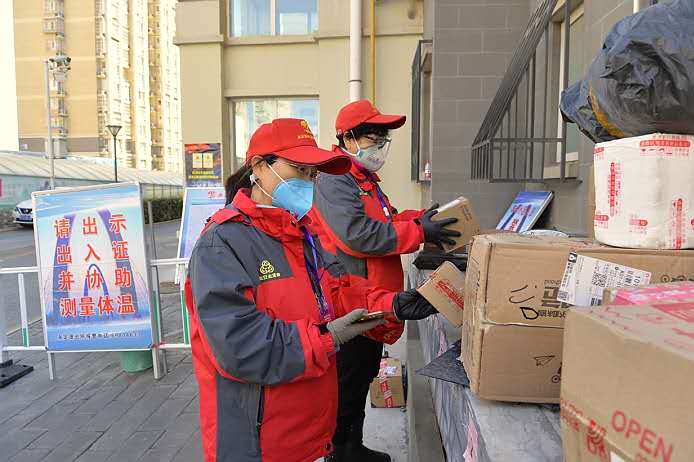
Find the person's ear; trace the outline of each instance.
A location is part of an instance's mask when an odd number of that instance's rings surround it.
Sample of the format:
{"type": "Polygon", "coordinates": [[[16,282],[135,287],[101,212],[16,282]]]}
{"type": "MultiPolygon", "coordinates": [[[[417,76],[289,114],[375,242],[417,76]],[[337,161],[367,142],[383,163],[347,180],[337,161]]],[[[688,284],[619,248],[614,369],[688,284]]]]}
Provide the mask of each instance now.
{"type": "Polygon", "coordinates": [[[343,138],[344,142],[346,148],[350,153],[355,154],[357,153],[359,148],[354,138],[350,132],[346,133],[345,134],[343,138]]]}

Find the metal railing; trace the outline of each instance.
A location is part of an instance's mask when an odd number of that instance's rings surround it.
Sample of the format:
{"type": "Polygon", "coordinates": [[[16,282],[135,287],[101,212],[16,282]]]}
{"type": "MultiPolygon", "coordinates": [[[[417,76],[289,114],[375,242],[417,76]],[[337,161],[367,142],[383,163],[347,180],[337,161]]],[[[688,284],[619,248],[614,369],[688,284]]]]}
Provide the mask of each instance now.
{"type": "MultiPolygon", "coordinates": [[[[553,122],[546,114],[558,114],[555,102],[548,101],[554,79],[550,74],[551,65],[550,50],[550,29],[553,25],[552,16],[558,0],[544,0],[532,15],[473,144],[471,162],[472,179],[493,182],[517,182],[536,183],[545,181],[545,161],[549,153],[559,152],[559,181],[567,180],[566,155],[566,121],[561,121],[561,136],[548,136],[553,122]],[[538,46],[544,37],[544,53],[538,53],[538,46]],[[539,98],[542,105],[539,111],[535,110],[539,105],[539,98]],[[542,120],[535,120],[539,112],[542,120]],[[538,96],[538,83],[542,86],[538,96]],[[538,64],[542,64],[542,69],[538,69],[538,64]]],[[[563,88],[568,87],[570,45],[570,20],[573,0],[566,0],[564,5],[563,56],[563,88]]]]}
{"type": "MultiPolygon", "coordinates": [[[[167,334],[163,329],[161,306],[161,296],[159,276],[159,269],[163,267],[174,266],[177,275],[184,275],[187,269],[188,259],[170,258],[172,259],[152,259],[149,264],[153,283],[151,289],[153,333],[153,342],[152,349],[154,378],[158,379],[167,373],[166,357],[160,353],[166,350],[186,349],[190,348],[190,341],[189,318],[185,303],[184,288],[184,277],[177,277],[176,280],[178,285],[181,319],[182,342],[174,343],[167,343],[163,340],[167,334]]],[[[29,331],[30,325],[27,308],[27,295],[25,281],[25,274],[38,274],[38,266],[24,267],[0,268],[0,275],[16,275],[19,292],[19,300],[21,345],[8,345],[4,322],[0,322],[0,364],[6,361],[9,352],[24,351],[41,351],[46,352],[48,356],[49,377],[52,381],[56,376],[54,352],[47,350],[46,344],[32,345],[29,331]]],[[[4,313],[0,313],[0,321],[4,321],[4,313]]]]}

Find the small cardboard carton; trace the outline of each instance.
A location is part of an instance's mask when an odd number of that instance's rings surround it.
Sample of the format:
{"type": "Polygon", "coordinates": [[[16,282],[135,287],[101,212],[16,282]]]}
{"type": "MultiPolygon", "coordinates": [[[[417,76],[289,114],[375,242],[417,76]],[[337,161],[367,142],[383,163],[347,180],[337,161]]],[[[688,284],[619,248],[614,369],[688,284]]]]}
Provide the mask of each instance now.
{"type": "Polygon", "coordinates": [[[455,245],[443,244],[444,250],[449,253],[456,251],[463,251],[465,247],[480,230],[479,223],[472,208],[470,201],[464,197],[459,198],[444,205],[438,208],[436,213],[431,219],[436,221],[451,218],[457,218],[459,221],[446,227],[448,229],[460,232],[461,236],[456,238],[451,238],[456,242],[455,245]]]}
{"type": "Polygon", "coordinates": [[[655,284],[637,287],[606,289],[604,292],[603,303],[613,305],[629,305],[679,303],[694,303],[694,282],[690,281],[655,284]]]}
{"type": "Polygon", "coordinates": [[[463,291],[465,280],[465,275],[455,265],[447,261],[431,274],[429,278],[422,286],[417,289],[420,294],[425,298],[456,327],[461,327],[463,320],[464,298],[463,291]]]}
{"type": "Polygon", "coordinates": [[[402,372],[402,365],[399,359],[392,358],[382,358],[379,373],[370,386],[370,393],[372,406],[378,408],[394,408],[406,406],[402,372]]]}
{"type": "Polygon", "coordinates": [[[566,319],[561,394],[561,421],[565,462],[690,462],[694,460],[694,394],[691,387],[694,382],[694,304],[688,303],[599,307],[583,310],[571,310],[566,319]]]}

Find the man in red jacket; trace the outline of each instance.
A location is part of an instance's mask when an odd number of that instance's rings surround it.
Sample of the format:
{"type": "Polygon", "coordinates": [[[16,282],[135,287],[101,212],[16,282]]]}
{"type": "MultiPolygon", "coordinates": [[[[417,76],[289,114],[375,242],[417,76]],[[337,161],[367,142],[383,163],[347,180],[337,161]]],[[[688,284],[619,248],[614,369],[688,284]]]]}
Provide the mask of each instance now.
{"type": "MultiPolygon", "coordinates": [[[[445,227],[456,219],[433,221],[434,207],[425,212],[421,210],[408,210],[398,213],[378,184],[380,180],[376,173],[385,163],[391,141],[388,131],[402,127],[406,119],[405,115],[383,115],[366,99],[347,104],[339,111],[336,121],[336,129],[339,146],[333,146],[333,152],[347,154],[353,163],[350,172],[342,175],[320,174],[316,185],[313,212],[322,225],[321,241],[326,251],[335,255],[354,283],[364,283],[394,291],[402,291],[404,279],[400,255],[415,252],[424,241],[439,245],[443,242],[454,243],[450,238],[460,234],[445,227]]],[[[366,399],[370,384],[378,374],[384,341],[392,344],[401,336],[404,327],[404,323],[398,328],[391,329],[383,338],[359,336],[342,346],[337,355],[339,390],[337,429],[333,439],[335,450],[329,461],[389,462],[390,455],[364,447],[362,440],[366,399]]]]}

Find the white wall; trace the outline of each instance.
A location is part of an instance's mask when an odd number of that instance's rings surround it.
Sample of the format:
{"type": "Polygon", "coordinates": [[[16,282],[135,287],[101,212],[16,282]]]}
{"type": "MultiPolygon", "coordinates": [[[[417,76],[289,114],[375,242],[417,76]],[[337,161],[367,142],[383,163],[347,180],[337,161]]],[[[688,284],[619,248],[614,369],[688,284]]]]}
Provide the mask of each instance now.
{"type": "Polygon", "coordinates": [[[0,126],[0,150],[18,150],[18,128],[15,62],[14,43],[13,16],[13,2],[9,0],[0,0],[0,69],[4,69],[0,81],[0,126]]]}

